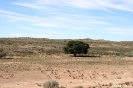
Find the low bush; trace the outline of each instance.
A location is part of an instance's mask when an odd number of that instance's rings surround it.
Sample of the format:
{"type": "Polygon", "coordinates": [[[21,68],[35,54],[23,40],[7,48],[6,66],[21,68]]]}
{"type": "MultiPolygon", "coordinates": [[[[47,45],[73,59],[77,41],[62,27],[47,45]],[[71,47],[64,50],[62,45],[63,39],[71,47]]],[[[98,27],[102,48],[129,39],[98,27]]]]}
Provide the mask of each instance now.
{"type": "Polygon", "coordinates": [[[125,53],[127,54],[124,54],[124,56],[131,57],[133,57],[133,54],[129,53],[125,53]]]}
{"type": "Polygon", "coordinates": [[[54,81],[55,80],[51,80],[49,81],[48,81],[43,84],[43,88],[59,88],[59,86],[58,82],[54,81]]]}
{"type": "Polygon", "coordinates": [[[78,87],[73,87],[76,88],[85,88],[82,86],[76,86],[78,87]]]}

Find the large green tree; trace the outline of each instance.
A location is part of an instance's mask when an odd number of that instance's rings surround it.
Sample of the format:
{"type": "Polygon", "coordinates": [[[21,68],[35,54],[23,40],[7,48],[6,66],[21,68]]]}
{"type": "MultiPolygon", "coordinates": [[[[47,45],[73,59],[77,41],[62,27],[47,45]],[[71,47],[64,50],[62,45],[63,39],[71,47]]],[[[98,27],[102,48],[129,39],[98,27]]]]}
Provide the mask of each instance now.
{"type": "Polygon", "coordinates": [[[89,44],[79,41],[69,41],[65,47],[63,49],[65,53],[70,54],[74,54],[75,57],[76,55],[77,54],[87,54],[89,47],[90,49],[89,44]]]}

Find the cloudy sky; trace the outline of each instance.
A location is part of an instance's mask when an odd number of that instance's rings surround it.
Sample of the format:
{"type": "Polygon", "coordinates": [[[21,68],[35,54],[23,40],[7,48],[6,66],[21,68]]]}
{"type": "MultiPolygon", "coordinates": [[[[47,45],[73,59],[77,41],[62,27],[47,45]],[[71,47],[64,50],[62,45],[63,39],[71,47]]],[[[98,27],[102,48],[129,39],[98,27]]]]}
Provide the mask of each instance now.
{"type": "Polygon", "coordinates": [[[133,0],[0,0],[0,28],[1,32],[0,33],[0,37],[30,37],[41,38],[60,39],[82,39],[86,38],[97,39],[102,39],[116,41],[133,41],[133,0]]]}

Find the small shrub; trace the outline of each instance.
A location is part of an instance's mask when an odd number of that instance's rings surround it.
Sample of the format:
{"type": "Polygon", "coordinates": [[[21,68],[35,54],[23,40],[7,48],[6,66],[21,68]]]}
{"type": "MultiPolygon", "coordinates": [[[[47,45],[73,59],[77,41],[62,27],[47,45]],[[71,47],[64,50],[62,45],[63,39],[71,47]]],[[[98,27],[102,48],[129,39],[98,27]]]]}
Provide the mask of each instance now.
{"type": "Polygon", "coordinates": [[[128,86],[130,86],[130,82],[126,82],[124,83],[128,86]]]}
{"type": "Polygon", "coordinates": [[[115,79],[122,79],[121,76],[119,76],[115,79]]]}
{"type": "Polygon", "coordinates": [[[112,86],[114,85],[111,83],[109,83],[110,88],[112,86]]]}
{"type": "Polygon", "coordinates": [[[53,80],[49,81],[48,81],[43,84],[43,88],[59,88],[59,86],[58,82],[57,82],[53,80]]]}
{"type": "Polygon", "coordinates": [[[60,87],[58,88],[67,88],[62,86],[60,87]]]}
{"type": "Polygon", "coordinates": [[[85,88],[82,86],[76,86],[78,87],[73,87],[76,88],[85,88]]]}
{"type": "Polygon", "coordinates": [[[133,57],[133,54],[127,53],[125,54],[124,55],[124,56],[131,57],[133,57]]]}

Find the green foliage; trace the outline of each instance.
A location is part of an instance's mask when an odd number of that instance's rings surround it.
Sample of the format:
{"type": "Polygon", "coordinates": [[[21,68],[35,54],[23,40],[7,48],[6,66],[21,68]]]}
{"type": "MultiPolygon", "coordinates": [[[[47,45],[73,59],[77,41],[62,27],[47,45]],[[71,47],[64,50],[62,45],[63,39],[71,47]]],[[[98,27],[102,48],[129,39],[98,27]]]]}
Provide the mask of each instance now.
{"type": "Polygon", "coordinates": [[[59,88],[59,86],[58,82],[57,82],[53,80],[49,81],[48,81],[43,84],[43,88],[59,88]]]}
{"type": "Polygon", "coordinates": [[[77,54],[87,54],[89,47],[90,49],[89,44],[79,41],[69,41],[65,47],[63,49],[65,53],[70,54],[74,54],[75,57],[76,55],[77,54]]]}

